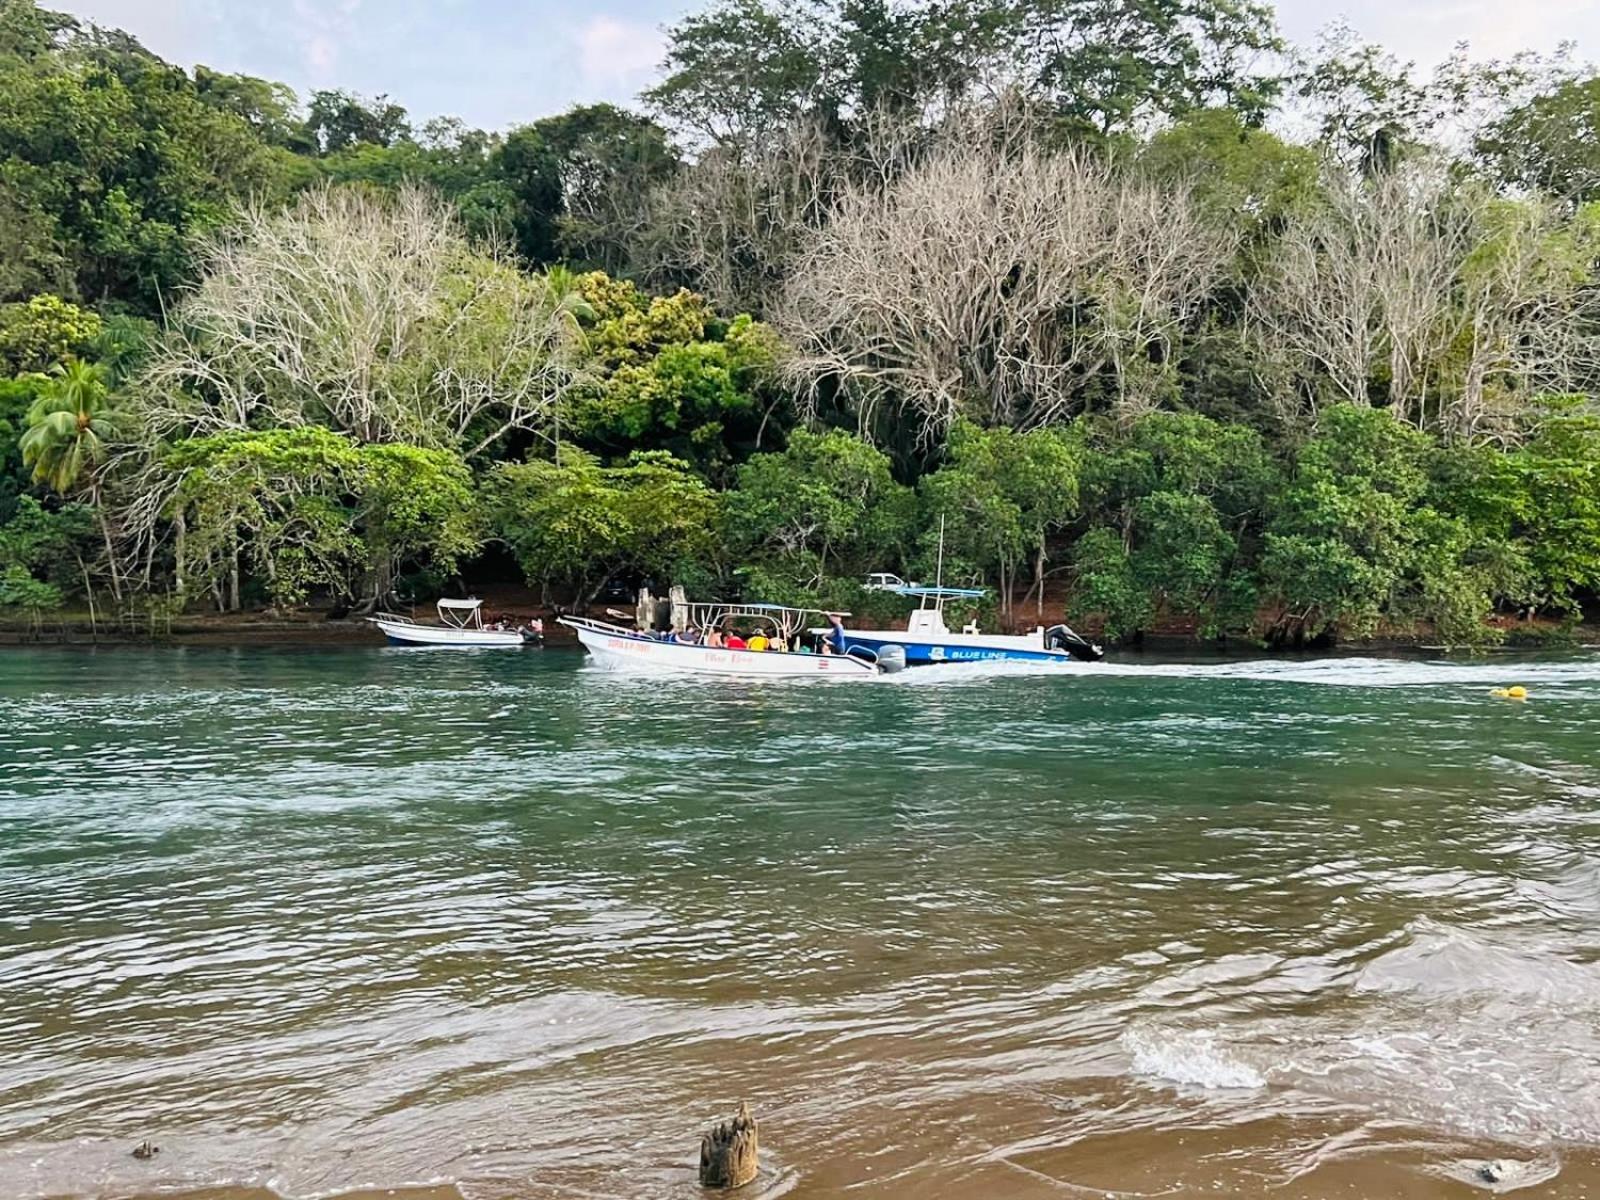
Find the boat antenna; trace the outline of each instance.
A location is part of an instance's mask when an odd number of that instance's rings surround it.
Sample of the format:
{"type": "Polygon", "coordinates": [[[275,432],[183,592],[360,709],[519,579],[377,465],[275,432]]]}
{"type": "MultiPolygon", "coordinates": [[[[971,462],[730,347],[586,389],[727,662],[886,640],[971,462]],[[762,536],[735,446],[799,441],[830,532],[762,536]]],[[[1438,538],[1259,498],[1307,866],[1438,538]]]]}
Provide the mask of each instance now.
{"type": "Polygon", "coordinates": [[[945,528],[945,514],[941,512],[936,571],[936,589],[942,588],[942,564],[944,548],[945,528]]]}

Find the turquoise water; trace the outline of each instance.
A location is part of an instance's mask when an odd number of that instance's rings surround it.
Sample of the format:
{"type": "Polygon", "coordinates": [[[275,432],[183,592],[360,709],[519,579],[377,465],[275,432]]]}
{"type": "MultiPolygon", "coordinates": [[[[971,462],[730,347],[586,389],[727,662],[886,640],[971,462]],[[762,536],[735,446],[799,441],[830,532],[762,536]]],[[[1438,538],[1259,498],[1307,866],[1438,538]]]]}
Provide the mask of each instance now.
{"type": "Polygon", "coordinates": [[[1084,1194],[1467,1195],[1479,1160],[1507,1158],[1534,1195],[1588,1195],[1600,1180],[1600,658],[1125,664],[1076,673],[945,666],[877,682],[744,682],[610,676],[571,653],[272,649],[0,652],[0,1195],[19,1197],[184,1194],[313,1197],[401,1187],[429,1197],[691,1196],[698,1132],[747,1097],[763,1120],[765,1194],[950,1197],[1084,1194]],[[1525,705],[1490,698],[1506,682],[1532,689],[1525,705]],[[127,1153],[145,1137],[163,1148],[149,1163],[127,1153]]]}

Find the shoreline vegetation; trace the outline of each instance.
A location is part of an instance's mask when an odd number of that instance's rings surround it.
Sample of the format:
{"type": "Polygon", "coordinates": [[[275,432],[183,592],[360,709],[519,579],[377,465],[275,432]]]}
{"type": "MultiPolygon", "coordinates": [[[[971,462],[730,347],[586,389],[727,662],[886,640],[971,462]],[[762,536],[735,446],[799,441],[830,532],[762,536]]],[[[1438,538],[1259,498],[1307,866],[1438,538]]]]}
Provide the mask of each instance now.
{"type": "Polygon", "coordinates": [[[1065,620],[1115,645],[1170,640],[1281,648],[1411,644],[1463,648],[1592,641],[1600,568],[1600,75],[1568,51],[1484,61],[1458,51],[1428,77],[1339,26],[1307,48],[1284,43],[1268,5],[981,0],[964,8],[718,0],[669,29],[665,62],[636,109],[594,104],[497,133],[442,117],[419,124],[395,103],[165,63],[128,34],[85,24],[26,0],[0,0],[0,442],[0,638],[88,625],[128,636],[264,636],[261,611],[371,611],[515,578],[541,610],[588,610],[609,587],[677,583],[693,595],[836,608],[891,622],[904,610],[858,583],[873,570],[993,589],[967,616],[1002,630],[1065,620]]]}

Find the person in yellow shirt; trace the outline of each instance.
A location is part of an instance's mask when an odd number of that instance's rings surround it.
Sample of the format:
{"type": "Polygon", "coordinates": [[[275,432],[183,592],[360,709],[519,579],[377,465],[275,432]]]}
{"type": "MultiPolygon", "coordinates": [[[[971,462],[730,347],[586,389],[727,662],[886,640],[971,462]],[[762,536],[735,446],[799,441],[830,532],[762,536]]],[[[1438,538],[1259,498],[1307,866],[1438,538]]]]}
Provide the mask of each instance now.
{"type": "Polygon", "coordinates": [[[769,640],[762,632],[758,631],[753,633],[747,642],[747,648],[752,651],[764,651],[768,650],[769,640]]]}

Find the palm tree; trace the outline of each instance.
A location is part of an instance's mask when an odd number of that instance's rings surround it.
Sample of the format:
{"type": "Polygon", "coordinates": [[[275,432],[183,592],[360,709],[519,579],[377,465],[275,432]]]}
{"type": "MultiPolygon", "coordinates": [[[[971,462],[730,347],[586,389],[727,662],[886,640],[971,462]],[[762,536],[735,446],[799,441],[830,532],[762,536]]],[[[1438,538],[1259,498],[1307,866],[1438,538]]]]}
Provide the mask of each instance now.
{"type": "MultiPolygon", "coordinates": [[[[557,264],[547,268],[543,279],[550,314],[558,323],[573,350],[581,352],[587,348],[587,340],[581,322],[595,319],[596,312],[582,292],[578,274],[565,265],[557,264]]],[[[553,436],[555,464],[559,467],[561,463],[560,421],[561,406],[559,401],[554,408],[555,427],[553,436]]]]}
{"type": "Polygon", "coordinates": [[[119,414],[107,407],[107,387],[102,368],[74,360],[52,367],[52,377],[26,415],[26,429],[19,442],[25,466],[32,466],[34,482],[45,484],[64,495],[76,485],[86,466],[96,464],[103,455],[107,439],[113,435],[120,421],[119,414]]]}
{"type": "MultiPolygon", "coordinates": [[[[102,368],[74,360],[52,367],[51,377],[26,415],[26,429],[19,441],[25,465],[33,468],[33,479],[64,495],[77,486],[87,467],[99,463],[107,442],[120,424],[121,416],[107,406],[108,389],[102,368]]],[[[105,546],[113,593],[120,603],[120,584],[110,525],[104,508],[99,502],[98,483],[90,476],[90,503],[98,514],[105,546]]]]}
{"type": "Polygon", "coordinates": [[[548,268],[544,275],[548,303],[552,314],[561,320],[567,331],[582,344],[583,336],[581,322],[595,318],[595,312],[584,295],[579,281],[580,276],[569,267],[558,264],[548,268]]]}

